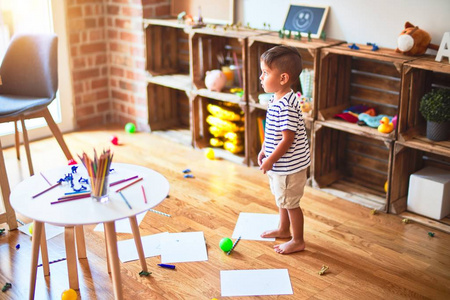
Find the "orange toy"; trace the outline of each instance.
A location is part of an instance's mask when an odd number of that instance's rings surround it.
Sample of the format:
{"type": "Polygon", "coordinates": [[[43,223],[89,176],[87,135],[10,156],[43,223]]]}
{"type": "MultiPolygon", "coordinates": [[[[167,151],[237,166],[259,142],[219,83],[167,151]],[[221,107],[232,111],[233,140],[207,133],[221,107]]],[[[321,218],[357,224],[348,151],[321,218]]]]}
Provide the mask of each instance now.
{"type": "Polygon", "coordinates": [[[405,28],[400,34],[397,40],[397,47],[396,52],[399,52],[411,56],[424,54],[428,48],[438,50],[439,46],[431,43],[431,37],[429,33],[410,23],[411,22],[405,22],[405,28]]]}

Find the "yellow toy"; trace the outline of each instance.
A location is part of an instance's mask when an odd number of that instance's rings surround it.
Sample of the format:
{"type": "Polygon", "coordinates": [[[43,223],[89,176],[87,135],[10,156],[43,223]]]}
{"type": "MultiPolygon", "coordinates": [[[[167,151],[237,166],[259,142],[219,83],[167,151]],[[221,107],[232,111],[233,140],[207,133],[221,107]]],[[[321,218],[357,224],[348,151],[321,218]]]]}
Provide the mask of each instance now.
{"type": "Polygon", "coordinates": [[[232,121],[241,121],[243,117],[237,113],[231,110],[226,109],[217,105],[209,104],[207,106],[207,110],[215,117],[219,118],[223,120],[232,121]]]}
{"type": "Polygon", "coordinates": [[[72,289],[64,290],[61,296],[61,300],[76,300],[78,298],[77,293],[76,291],[72,289]]]}
{"type": "Polygon", "coordinates": [[[221,130],[228,132],[237,132],[244,131],[244,126],[239,126],[239,125],[232,122],[220,119],[220,118],[210,115],[206,117],[206,122],[211,125],[217,127],[221,130]]]}
{"type": "Polygon", "coordinates": [[[214,137],[218,138],[219,137],[224,137],[226,133],[226,131],[225,131],[220,128],[216,126],[211,126],[209,127],[209,131],[214,137]]]}
{"type": "Polygon", "coordinates": [[[210,141],[210,145],[214,147],[222,147],[224,143],[221,139],[217,138],[211,138],[210,141]]]}
{"type": "Polygon", "coordinates": [[[206,157],[211,160],[213,160],[215,157],[215,153],[213,149],[211,148],[206,148],[205,153],[205,157],[206,157]]]}
{"type": "Polygon", "coordinates": [[[381,124],[378,127],[378,131],[382,133],[389,133],[393,131],[394,127],[395,126],[391,123],[389,123],[389,118],[385,117],[383,117],[380,121],[381,124]]]}
{"type": "Polygon", "coordinates": [[[242,142],[244,139],[242,134],[241,133],[231,132],[226,132],[224,136],[227,141],[229,141],[235,144],[237,144],[242,143],[242,142]]]}
{"type": "Polygon", "coordinates": [[[244,146],[242,145],[238,145],[228,141],[227,140],[224,144],[224,149],[234,154],[236,154],[242,152],[244,150],[244,146]]]}

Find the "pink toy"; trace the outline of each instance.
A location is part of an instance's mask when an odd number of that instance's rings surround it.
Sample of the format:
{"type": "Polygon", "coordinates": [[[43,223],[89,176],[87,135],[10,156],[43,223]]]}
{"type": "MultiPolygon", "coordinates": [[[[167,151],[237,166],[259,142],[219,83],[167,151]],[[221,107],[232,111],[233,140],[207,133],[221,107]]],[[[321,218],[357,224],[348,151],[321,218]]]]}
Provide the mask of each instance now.
{"type": "Polygon", "coordinates": [[[110,140],[113,145],[118,145],[118,137],[114,135],[110,137],[110,140]]]}
{"type": "Polygon", "coordinates": [[[220,92],[225,86],[227,80],[225,74],[220,70],[212,70],[206,72],[205,83],[206,86],[208,90],[220,92]]]}

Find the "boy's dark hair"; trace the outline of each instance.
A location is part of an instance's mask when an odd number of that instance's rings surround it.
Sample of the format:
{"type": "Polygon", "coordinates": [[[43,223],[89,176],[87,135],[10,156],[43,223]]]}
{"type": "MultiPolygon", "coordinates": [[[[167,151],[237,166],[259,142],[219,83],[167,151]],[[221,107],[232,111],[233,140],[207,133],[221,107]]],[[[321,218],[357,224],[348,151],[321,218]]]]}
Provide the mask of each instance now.
{"type": "Polygon", "coordinates": [[[283,73],[288,73],[290,79],[290,83],[293,84],[299,80],[299,76],[302,70],[302,59],[300,54],[296,48],[291,46],[280,45],[272,48],[264,52],[261,56],[261,60],[270,68],[276,68],[283,73]]]}

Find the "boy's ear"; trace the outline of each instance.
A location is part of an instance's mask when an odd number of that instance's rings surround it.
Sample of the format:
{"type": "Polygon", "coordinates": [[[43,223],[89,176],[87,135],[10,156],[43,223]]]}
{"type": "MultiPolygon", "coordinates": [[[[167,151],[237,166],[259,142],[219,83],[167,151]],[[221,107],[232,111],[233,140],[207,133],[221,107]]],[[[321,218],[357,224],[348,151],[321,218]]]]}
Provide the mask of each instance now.
{"type": "Polygon", "coordinates": [[[289,74],[287,73],[282,73],[280,76],[280,83],[283,85],[289,82],[289,74]]]}

